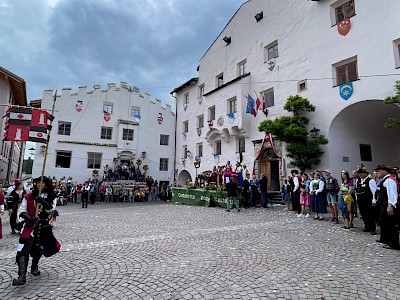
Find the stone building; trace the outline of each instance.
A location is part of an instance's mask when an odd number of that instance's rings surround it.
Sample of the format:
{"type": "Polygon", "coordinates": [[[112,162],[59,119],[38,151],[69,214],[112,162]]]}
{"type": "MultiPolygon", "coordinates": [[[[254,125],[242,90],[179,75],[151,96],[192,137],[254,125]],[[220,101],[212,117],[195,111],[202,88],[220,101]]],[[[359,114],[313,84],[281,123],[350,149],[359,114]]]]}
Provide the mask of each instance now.
{"type": "Polygon", "coordinates": [[[283,110],[283,106],[289,96],[299,94],[316,106],[316,111],[307,115],[310,120],[309,129],[324,135],[329,139],[329,144],[323,147],[324,153],[319,169],[331,168],[333,176],[339,177],[342,169],[352,171],[360,161],[371,171],[379,162],[400,166],[400,132],[398,128],[387,129],[383,126],[387,118],[400,116],[400,107],[383,103],[384,98],[394,94],[394,82],[400,79],[400,28],[396,12],[400,11],[400,1],[388,0],[381,3],[378,10],[376,1],[367,0],[327,0],[323,1],[275,0],[251,0],[243,3],[200,59],[198,75],[170,92],[177,100],[177,146],[176,155],[178,182],[182,184],[198,172],[212,170],[214,165],[223,165],[229,160],[234,164],[239,160],[257,174],[266,173],[269,179],[269,189],[274,190],[279,189],[279,180],[290,173],[292,167],[285,151],[285,146],[275,143],[276,152],[269,141],[263,143],[264,133],[258,131],[257,127],[262,120],[276,118],[289,113],[283,110]],[[265,99],[267,111],[258,110],[256,117],[246,112],[249,94],[254,99],[265,99]],[[201,159],[200,167],[196,170],[193,162],[201,159]]]}
{"type": "MultiPolygon", "coordinates": [[[[136,87],[130,86],[125,82],[121,82],[120,86],[110,82],[105,90],[98,85],[94,85],[93,90],[88,91],[86,86],[79,87],[77,93],[70,88],[65,88],[56,96],[53,126],[51,133],[45,170],[45,175],[58,178],[71,176],[77,182],[83,182],[93,178],[96,169],[101,177],[105,166],[113,167],[117,164],[123,162],[133,162],[137,165],[138,158],[141,162],[139,168],[144,173],[143,167],[147,164],[146,176],[151,176],[156,180],[163,182],[172,182],[174,177],[174,149],[175,115],[168,104],[163,107],[160,100],[151,98],[149,94],[143,93],[136,87]]],[[[45,148],[44,144],[37,144],[33,169],[33,176],[40,176],[43,167],[45,148]]],[[[40,104],[35,103],[45,109],[52,109],[55,91],[51,90],[45,90],[40,104]]]]}

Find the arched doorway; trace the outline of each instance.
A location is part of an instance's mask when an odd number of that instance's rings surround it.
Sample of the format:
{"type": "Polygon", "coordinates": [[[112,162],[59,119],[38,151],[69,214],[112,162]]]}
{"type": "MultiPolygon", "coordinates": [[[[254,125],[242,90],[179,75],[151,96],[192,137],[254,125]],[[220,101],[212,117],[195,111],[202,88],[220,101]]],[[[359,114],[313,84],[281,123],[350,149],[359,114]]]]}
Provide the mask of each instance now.
{"type": "Polygon", "coordinates": [[[192,180],[191,176],[189,172],[185,170],[182,170],[179,174],[177,180],[178,187],[179,186],[185,186],[188,181],[192,181],[192,180]]]}
{"type": "Polygon", "coordinates": [[[322,166],[331,168],[333,176],[338,176],[342,170],[350,171],[356,168],[357,163],[362,162],[370,172],[375,168],[377,164],[388,164],[394,166],[398,166],[400,162],[400,127],[386,128],[383,126],[388,118],[400,117],[400,107],[396,105],[386,104],[381,100],[367,100],[350,105],[341,111],[333,120],[330,125],[328,135],[329,143],[325,152],[328,159],[322,162],[322,166]]]}
{"type": "Polygon", "coordinates": [[[259,161],[259,175],[264,174],[268,177],[268,190],[275,191],[280,191],[280,159],[274,152],[272,148],[266,147],[263,151],[259,161]]]}

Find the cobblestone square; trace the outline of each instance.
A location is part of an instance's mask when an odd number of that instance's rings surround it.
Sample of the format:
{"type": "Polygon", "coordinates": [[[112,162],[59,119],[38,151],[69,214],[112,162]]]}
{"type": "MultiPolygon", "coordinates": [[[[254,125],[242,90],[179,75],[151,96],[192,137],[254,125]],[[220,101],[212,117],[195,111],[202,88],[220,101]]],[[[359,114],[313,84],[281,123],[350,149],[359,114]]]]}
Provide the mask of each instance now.
{"type": "Polygon", "coordinates": [[[277,205],[268,210],[260,208],[228,212],[221,208],[209,208],[155,202],[151,203],[110,203],[90,205],[88,209],[81,209],[80,204],[70,204],[59,208],[60,215],[53,233],[62,244],[61,252],[50,258],[42,258],[38,266],[42,274],[38,277],[31,276],[29,264],[26,286],[11,287],[12,278],[17,276],[17,267],[14,263],[18,236],[9,234],[8,216],[3,216],[3,238],[0,242],[0,299],[225,299],[400,299],[400,251],[383,249],[375,240],[380,237],[362,233],[361,221],[357,218],[354,229],[346,230],[339,225],[329,224],[327,214],[323,221],[297,217],[295,213],[282,211],[283,206],[277,205]]]}

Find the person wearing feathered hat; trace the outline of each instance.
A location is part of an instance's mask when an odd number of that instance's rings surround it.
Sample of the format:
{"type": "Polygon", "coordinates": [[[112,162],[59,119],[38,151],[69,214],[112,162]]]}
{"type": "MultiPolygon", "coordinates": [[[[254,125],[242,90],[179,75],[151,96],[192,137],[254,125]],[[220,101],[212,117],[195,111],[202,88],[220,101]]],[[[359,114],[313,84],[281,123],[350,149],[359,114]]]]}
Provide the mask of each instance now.
{"type": "Polygon", "coordinates": [[[31,274],[35,276],[39,276],[40,272],[38,268],[39,261],[42,255],[48,257],[57,253],[60,249],[60,245],[53,235],[52,231],[52,227],[49,223],[56,205],[55,195],[53,193],[52,184],[51,180],[43,176],[33,180],[33,191],[25,196],[20,206],[19,217],[24,220],[17,251],[16,262],[18,266],[18,278],[13,279],[12,285],[22,285],[26,284],[26,277],[29,255],[32,257],[31,274]]]}
{"type": "Polygon", "coordinates": [[[377,193],[378,201],[378,205],[380,209],[381,223],[380,221],[381,232],[381,236],[379,242],[384,244],[383,247],[389,249],[393,249],[400,250],[399,239],[399,234],[397,229],[395,216],[397,212],[398,208],[397,206],[398,202],[398,191],[397,182],[393,176],[391,176],[392,169],[385,165],[378,165],[375,169],[378,173],[378,177],[382,179],[379,185],[379,189],[377,193]]]}

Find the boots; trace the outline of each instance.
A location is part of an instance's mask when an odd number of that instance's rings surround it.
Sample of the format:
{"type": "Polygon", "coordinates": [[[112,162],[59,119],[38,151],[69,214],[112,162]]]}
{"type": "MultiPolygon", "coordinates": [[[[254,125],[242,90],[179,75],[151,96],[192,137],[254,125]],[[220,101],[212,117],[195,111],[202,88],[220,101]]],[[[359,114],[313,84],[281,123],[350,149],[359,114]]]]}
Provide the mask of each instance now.
{"type": "Polygon", "coordinates": [[[26,279],[27,267],[29,259],[29,256],[20,256],[18,262],[18,279],[13,279],[12,285],[14,286],[19,285],[25,285],[26,283],[26,279]]]}
{"type": "Polygon", "coordinates": [[[38,264],[40,257],[40,256],[36,257],[33,257],[32,261],[31,270],[31,274],[35,276],[39,276],[40,274],[40,272],[38,268],[38,264]]]}

